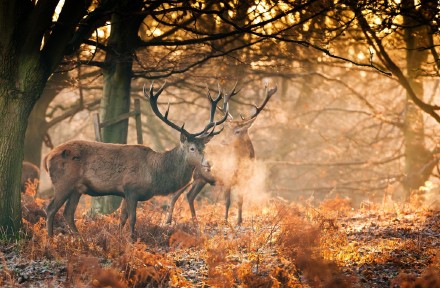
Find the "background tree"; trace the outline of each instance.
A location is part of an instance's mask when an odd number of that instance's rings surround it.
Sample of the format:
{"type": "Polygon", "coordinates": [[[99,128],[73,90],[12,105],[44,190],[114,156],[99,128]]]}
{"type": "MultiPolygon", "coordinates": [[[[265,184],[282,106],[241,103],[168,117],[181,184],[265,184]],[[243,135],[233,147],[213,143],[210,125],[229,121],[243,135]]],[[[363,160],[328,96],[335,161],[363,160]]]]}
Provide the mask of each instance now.
{"type": "Polygon", "coordinates": [[[429,178],[438,160],[434,156],[438,151],[436,144],[430,149],[426,147],[424,133],[424,122],[421,111],[426,112],[438,122],[440,121],[436,105],[425,101],[422,75],[432,67],[438,72],[438,53],[432,44],[434,35],[439,30],[434,30],[438,25],[438,12],[438,6],[432,1],[423,1],[417,5],[412,1],[403,1],[399,4],[385,4],[380,6],[370,3],[364,6],[354,6],[357,20],[366,38],[368,44],[374,47],[377,56],[384,66],[388,68],[406,91],[406,100],[404,118],[402,127],[403,131],[405,148],[405,177],[403,181],[406,191],[405,198],[409,198],[411,191],[423,185],[429,178]],[[401,55],[389,52],[396,49],[396,45],[384,38],[390,35],[397,42],[397,46],[403,47],[406,54],[398,60],[390,55],[401,55]],[[379,19],[379,25],[369,24],[365,15],[379,19]],[[399,32],[403,33],[403,38],[399,37],[399,32]],[[428,64],[434,62],[434,66],[428,64]]]}
{"type": "MultiPolygon", "coordinates": [[[[130,108],[130,96],[132,75],[133,57],[138,41],[138,32],[141,24],[145,17],[142,12],[142,8],[144,8],[144,1],[140,0],[132,1],[121,1],[116,6],[111,18],[111,30],[106,47],[106,56],[102,68],[104,85],[100,108],[100,117],[102,122],[116,119],[118,116],[129,112],[130,108]]],[[[127,144],[128,123],[128,119],[112,124],[102,129],[102,141],[108,143],[116,143],[127,144]]],[[[96,198],[95,209],[103,213],[110,213],[116,210],[119,206],[122,198],[114,196],[96,198]]]]}

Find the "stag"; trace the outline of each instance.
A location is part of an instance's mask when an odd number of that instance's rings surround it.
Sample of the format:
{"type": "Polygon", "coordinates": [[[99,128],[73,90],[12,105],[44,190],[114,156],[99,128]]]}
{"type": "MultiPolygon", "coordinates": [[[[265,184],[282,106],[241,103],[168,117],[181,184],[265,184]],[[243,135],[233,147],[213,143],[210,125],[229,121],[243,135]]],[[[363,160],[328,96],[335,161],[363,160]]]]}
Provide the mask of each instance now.
{"type": "MultiPolygon", "coordinates": [[[[241,116],[241,120],[234,120],[232,116],[228,113],[228,118],[225,124],[225,131],[223,134],[223,140],[220,147],[214,151],[220,151],[221,157],[215,158],[230,158],[234,160],[233,165],[228,164],[224,167],[216,170],[226,170],[214,175],[210,174],[210,166],[205,165],[197,167],[194,172],[192,185],[187,195],[187,199],[193,219],[196,219],[196,214],[194,206],[194,200],[206,184],[213,186],[217,185],[221,187],[224,193],[225,203],[225,221],[228,222],[228,215],[231,203],[231,191],[233,187],[237,185],[239,181],[245,174],[249,174],[252,165],[249,164],[255,160],[255,153],[253,145],[249,135],[249,129],[270,99],[277,91],[277,87],[268,90],[266,86],[265,93],[265,97],[260,106],[255,106],[255,112],[248,118],[241,116]]],[[[174,207],[177,200],[185,190],[185,187],[174,194],[171,201],[168,214],[167,223],[171,225],[174,207]]],[[[237,224],[240,225],[242,221],[243,194],[238,192],[238,217],[237,224]]],[[[232,94],[228,96],[230,98],[235,95],[232,94]]],[[[218,163],[222,166],[222,160],[218,163]]]]}
{"type": "Polygon", "coordinates": [[[97,196],[116,195],[124,198],[120,221],[122,229],[128,218],[131,236],[134,238],[137,201],[145,201],[156,195],[167,195],[174,192],[187,185],[191,180],[194,169],[204,164],[204,149],[206,144],[223,130],[215,131],[217,126],[221,125],[226,121],[228,112],[228,98],[221,93],[216,99],[208,97],[211,104],[210,119],[204,129],[196,133],[190,133],[182,126],[177,125],[168,119],[169,105],[164,115],[160,112],[157,101],[166,84],[154,93],[152,84],[148,92],[144,86],[144,94],[148,100],[155,115],[167,125],[180,132],[180,144],[171,150],[164,152],[157,152],[143,145],[112,144],[78,140],[71,141],[54,148],[45,158],[45,168],[49,173],[54,189],[55,194],[47,208],[47,230],[49,235],[53,236],[53,221],[55,215],[62,205],[66,203],[63,215],[69,227],[75,233],[79,233],[74,221],[74,214],[80,198],[82,194],[97,196]],[[222,98],[225,115],[219,120],[215,122],[215,114],[217,105],[222,98]]]}

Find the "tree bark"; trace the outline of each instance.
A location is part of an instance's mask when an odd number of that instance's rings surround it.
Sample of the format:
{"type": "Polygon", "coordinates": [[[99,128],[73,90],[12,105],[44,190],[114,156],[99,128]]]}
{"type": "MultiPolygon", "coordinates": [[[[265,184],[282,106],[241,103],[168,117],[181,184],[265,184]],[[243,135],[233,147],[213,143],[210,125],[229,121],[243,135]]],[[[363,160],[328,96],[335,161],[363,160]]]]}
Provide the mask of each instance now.
{"type": "MultiPolygon", "coordinates": [[[[24,141],[28,118],[35,103],[43,88],[45,75],[44,70],[46,66],[40,62],[38,53],[29,53],[23,56],[20,39],[20,35],[14,34],[14,30],[4,22],[10,15],[6,16],[3,14],[14,13],[18,18],[23,7],[9,3],[0,4],[0,33],[5,37],[0,39],[0,147],[0,233],[7,238],[16,238],[21,227],[21,199],[20,186],[24,141]]],[[[10,19],[12,26],[16,19],[10,19]]]]}
{"type": "MultiPolygon", "coordinates": [[[[434,154],[426,148],[424,133],[424,122],[422,112],[414,103],[407,92],[406,99],[406,109],[403,132],[405,141],[405,170],[406,178],[404,182],[406,193],[405,198],[409,199],[412,190],[417,189],[427,181],[435,164],[430,165],[434,154]]],[[[404,25],[406,28],[404,31],[404,39],[406,47],[406,51],[407,79],[416,95],[423,100],[423,96],[424,92],[423,85],[419,78],[419,73],[421,72],[422,64],[426,59],[427,55],[426,51],[423,51],[418,48],[427,46],[427,27],[418,23],[412,15],[404,15],[404,25]]],[[[414,1],[406,0],[401,2],[406,10],[415,12],[414,1]]]]}
{"type": "Polygon", "coordinates": [[[63,57],[67,43],[74,34],[77,24],[87,11],[89,1],[66,0],[59,17],[59,22],[53,23],[52,17],[56,8],[58,1],[38,1],[37,5],[30,1],[22,1],[6,0],[0,2],[0,143],[0,229],[1,235],[10,238],[17,236],[21,226],[20,186],[24,141],[28,118],[48,79],[63,57]]]}
{"type": "Polygon", "coordinates": [[[0,89],[0,132],[0,177],[0,212],[0,231],[9,238],[17,237],[21,224],[20,184],[24,145],[24,139],[27,126],[27,120],[38,97],[41,93],[43,89],[45,81],[45,77],[43,72],[44,66],[39,63],[39,58],[35,55],[21,58],[16,63],[10,60],[18,58],[11,46],[7,51],[16,57],[0,59],[0,77],[8,80],[0,89]],[[15,87],[11,83],[16,83],[15,87]]]}
{"type": "Polygon", "coordinates": [[[12,237],[17,236],[21,225],[21,202],[20,184],[23,154],[23,144],[26,127],[26,121],[22,120],[28,118],[33,104],[20,97],[13,97],[4,93],[12,92],[5,89],[0,89],[0,105],[1,109],[0,128],[0,160],[0,212],[0,235],[8,237],[12,237]]]}
{"type": "MultiPolygon", "coordinates": [[[[124,1],[119,8],[118,12],[112,15],[111,24],[111,32],[108,43],[108,48],[105,61],[105,69],[103,69],[104,81],[103,97],[101,101],[100,116],[102,122],[112,120],[122,114],[129,112],[130,106],[130,99],[133,58],[134,51],[138,42],[138,33],[143,17],[138,16],[133,12],[139,12],[142,7],[142,1],[138,0],[134,1],[124,1]]],[[[102,131],[102,136],[103,142],[125,144],[127,140],[128,126],[128,119],[106,127],[102,131]]],[[[120,205],[122,198],[114,196],[107,196],[94,199],[93,212],[98,212],[106,214],[114,212],[120,205]]]]}

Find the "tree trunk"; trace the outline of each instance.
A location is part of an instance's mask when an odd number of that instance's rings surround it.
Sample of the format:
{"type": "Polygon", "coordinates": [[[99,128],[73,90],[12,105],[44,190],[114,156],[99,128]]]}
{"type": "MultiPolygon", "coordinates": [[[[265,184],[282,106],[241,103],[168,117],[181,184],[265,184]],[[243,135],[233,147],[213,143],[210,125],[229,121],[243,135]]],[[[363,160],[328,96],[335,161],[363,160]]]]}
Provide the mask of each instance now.
{"type": "Polygon", "coordinates": [[[60,93],[62,89],[66,87],[65,85],[68,81],[69,77],[68,73],[54,73],[51,77],[46,86],[41,97],[38,100],[33,108],[28,120],[28,124],[26,132],[24,148],[24,160],[31,162],[40,167],[42,155],[41,154],[43,145],[44,137],[51,125],[46,120],[47,109],[54,98],[60,93]]]}
{"type": "Polygon", "coordinates": [[[32,106],[26,100],[20,97],[12,97],[4,93],[11,92],[5,89],[0,89],[0,109],[2,117],[0,119],[0,156],[0,212],[0,235],[10,237],[17,236],[21,225],[21,198],[20,187],[21,171],[23,155],[23,145],[26,128],[26,121],[22,120],[28,118],[32,106]]]}
{"type": "Polygon", "coordinates": [[[61,60],[66,50],[66,46],[71,39],[80,21],[86,13],[91,1],[65,1],[57,23],[54,25],[52,18],[58,2],[54,1],[38,2],[5,0],[0,2],[0,144],[0,234],[9,238],[17,235],[21,225],[20,184],[24,145],[24,141],[28,118],[48,79],[61,60]]]}
{"type": "MultiPolygon", "coordinates": [[[[114,13],[111,20],[111,32],[108,44],[109,48],[106,55],[106,69],[103,70],[104,78],[104,82],[103,97],[101,101],[100,116],[102,122],[112,120],[122,114],[129,112],[130,106],[130,98],[133,58],[132,56],[138,39],[138,31],[143,18],[138,16],[133,16],[133,12],[139,12],[142,6],[142,1],[128,1],[122,4],[119,13],[114,13]]],[[[128,126],[128,119],[103,128],[102,135],[103,142],[125,144],[127,140],[128,126]]],[[[122,198],[114,196],[106,196],[94,199],[93,208],[93,212],[100,212],[106,214],[114,212],[120,205],[122,198]]]]}
{"type": "Polygon", "coordinates": [[[42,145],[44,136],[47,132],[47,123],[45,119],[46,111],[46,107],[41,107],[44,105],[38,105],[38,101],[29,117],[26,133],[24,145],[24,160],[28,161],[40,167],[41,159],[42,145]]]}
{"type": "Polygon", "coordinates": [[[44,67],[39,61],[38,55],[29,55],[23,56],[18,53],[19,42],[11,36],[10,41],[5,41],[8,39],[0,38],[0,129],[0,229],[0,235],[10,239],[18,236],[18,233],[21,227],[21,201],[20,185],[23,155],[24,140],[27,124],[27,120],[36,101],[40,95],[45,81],[43,80],[46,75],[43,71],[44,67]]]}
{"type": "MultiPolygon", "coordinates": [[[[412,190],[417,189],[421,186],[428,180],[435,165],[434,164],[430,165],[433,155],[425,146],[424,135],[424,123],[420,109],[414,104],[411,100],[407,99],[404,123],[405,155],[405,168],[406,178],[404,182],[404,186],[406,191],[406,199],[408,199],[412,190]]],[[[416,87],[413,84],[413,89],[416,87]]]]}
{"type": "MultiPolygon", "coordinates": [[[[25,57],[19,62],[11,62],[15,57],[1,58],[0,65],[0,79],[5,79],[4,85],[0,86],[0,181],[0,233],[8,238],[17,237],[21,226],[21,201],[20,185],[25,135],[27,126],[27,120],[37,99],[43,90],[45,74],[39,69],[43,66],[38,64],[38,57],[25,57]]],[[[10,54],[14,54],[13,49],[9,49],[10,54]]]]}
{"type": "MultiPolygon", "coordinates": [[[[404,182],[406,193],[405,197],[408,201],[412,190],[417,189],[427,181],[435,164],[430,165],[433,155],[425,146],[424,129],[424,122],[422,113],[407,94],[406,101],[406,109],[403,132],[405,141],[405,168],[406,178],[404,182]]],[[[426,39],[427,26],[422,26],[411,16],[404,16],[404,23],[407,28],[404,30],[404,38],[406,46],[407,78],[413,90],[419,98],[423,99],[423,84],[418,77],[421,70],[421,64],[425,61],[427,56],[426,51],[421,51],[418,48],[427,46],[426,39]]],[[[406,0],[401,3],[406,7],[407,11],[415,11],[414,1],[406,0]]]]}

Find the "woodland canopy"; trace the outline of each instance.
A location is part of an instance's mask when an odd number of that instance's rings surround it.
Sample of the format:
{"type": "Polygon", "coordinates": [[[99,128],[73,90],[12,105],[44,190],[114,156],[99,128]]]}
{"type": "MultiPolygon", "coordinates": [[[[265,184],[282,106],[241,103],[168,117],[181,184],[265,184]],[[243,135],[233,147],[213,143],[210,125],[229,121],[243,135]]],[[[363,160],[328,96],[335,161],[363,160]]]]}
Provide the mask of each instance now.
{"type": "MultiPolygon", "coordinates": [[[[0,3],[0,209],[0,226],[3,236],[15,236],[22,226],[19,186],[22,159],[39,165],[48,148],[74,138],[93,139],[92,114],[97,111],[104,122],[129,112],[135,98],[141,98],[143,137],[146,145],[157,150],[164,150],[174,145],[178,138],[154,117],[142,96],[142,85],[167,82],[170,88],[166,92],[174,120],[194,128],[201,124],[207,87],[214,91],[219,83],[226,91],[237,82],[242,92],[231,104],[231,115],[249,114],[254,104],[262,99],[265,84],[278,87],[279,91],[256,123],[251,133],[258,159],[263,162],[264,194],[293,201],[307,199],[322,200],[335,195],[352,199],[357,204],[389,197],[401,201],[407,201],[422,190],[432,192],[426,202],[438,200],[438,167],[439,87],[440,14],[438,1],[177,1],[113,0],[91,1],[8,0],[0,3]]],[[[134,123],[126,120],[102,129],[103,142],[135,143],[134,123]]],[[[40,185],[40,192],[50,187],[43,175],[40,185]]],[[[109,203],[112,212],[119,204],[109,203]]]]}

